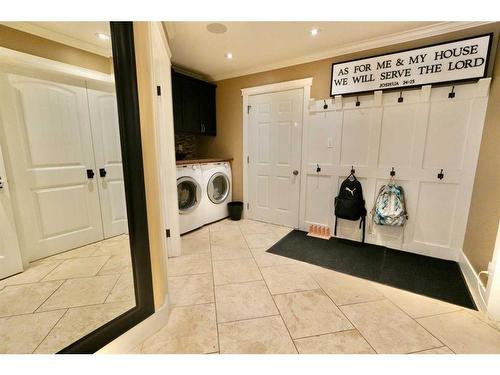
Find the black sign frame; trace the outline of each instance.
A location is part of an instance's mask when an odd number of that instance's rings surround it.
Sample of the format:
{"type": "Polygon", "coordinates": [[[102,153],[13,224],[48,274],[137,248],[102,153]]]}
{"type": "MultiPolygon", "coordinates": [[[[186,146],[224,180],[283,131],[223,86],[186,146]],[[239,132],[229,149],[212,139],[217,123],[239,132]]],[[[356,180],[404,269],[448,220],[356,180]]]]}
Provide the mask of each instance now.
{"type": "Polygon", "coordinates": [[[491,56],[491,48],[494,36],[493,32],[483,34],[439,43],[437,43],[419,47],[400,50],[394,52],[362,57],[355,59],[341,61],[332,63],[331,70],[330,93],[330,97],[334,97],[339,95],[344,96],[349,96],[370,93],[377,91],[402,91],[407,89],[420,87],[428,85],[442,85],[457,84],[479,80],[488,76],[489,65],[491,56]],[[355,91],[344,94],[338,94],[332,95],[333,83],[333,73],[335,65],[358,61],[373,58],[392,55],[405,52],[431,47],[452,43],[464,41],[479,38],[489,36],[484,72],[482,76],[446,81],[438,81],[434,83],[419,84],[404,86],[396,88],[392,87],[386,88],[382,88],[375,90],[367,90],[355,91]]]}

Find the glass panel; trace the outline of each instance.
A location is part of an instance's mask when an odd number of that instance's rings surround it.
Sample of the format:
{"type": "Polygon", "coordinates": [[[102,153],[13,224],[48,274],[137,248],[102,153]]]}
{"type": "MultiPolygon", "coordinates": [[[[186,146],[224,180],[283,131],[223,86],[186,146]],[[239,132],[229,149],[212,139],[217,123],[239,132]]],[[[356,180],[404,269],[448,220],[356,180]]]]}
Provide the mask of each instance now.
{"type": "Polygon", "coordinates": [[[228,185],[226,177],[222,175],[220,175],[213,178],[212,183],[213,189],[212,196],[213,200],[219,202],[223,200],[224,200],[227,195],[228,189],[228,185]]]}
{"type": "Polygon", "coordinates": [[[178,202],[179,210],[186,210],[192,208],[196,203],[196,185],[191,181],[183,181],[177,185],[178,195],[178,202]]]}

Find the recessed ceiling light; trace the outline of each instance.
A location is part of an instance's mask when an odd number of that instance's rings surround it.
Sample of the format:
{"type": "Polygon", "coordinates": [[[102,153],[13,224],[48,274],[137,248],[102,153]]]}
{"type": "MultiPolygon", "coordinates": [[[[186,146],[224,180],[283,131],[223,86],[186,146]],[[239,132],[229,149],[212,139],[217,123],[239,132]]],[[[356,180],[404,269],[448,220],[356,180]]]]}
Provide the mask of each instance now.
{"type": "Polygon", "coordinates": [[[318,28],[315,28],[311,29],[310,33],[312,36],[316,36],[318,35],[320,30],[318,28]]]}
{"type": "Polygon", "coordinates": [[[101,32],[95,34],[95,35],[98,39],[103,40],[109,40],[110,38],[110,36],[104,33],[99,33],[101,32]]]}
{"type": "Polygon", "coordinates": [[[206,26],[206,27],[209,32],[217,34],[221,34],[226,32],[227,31],[227,27],[223,24],[219,23],[211,23],[206,26]]]}
{"type": "Polygon", "coordinates": [[[233,57],[232,53],[230,52],[229,52],[225,54],[225,57],[228,59],[232,59],[233,57]]]}

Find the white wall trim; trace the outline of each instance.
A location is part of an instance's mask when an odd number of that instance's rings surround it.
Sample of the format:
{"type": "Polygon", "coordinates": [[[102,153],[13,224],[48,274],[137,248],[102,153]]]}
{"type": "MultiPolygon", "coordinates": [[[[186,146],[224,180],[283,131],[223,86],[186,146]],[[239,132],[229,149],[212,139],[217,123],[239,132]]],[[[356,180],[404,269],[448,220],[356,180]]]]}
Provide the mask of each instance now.
{"type": "MultiPolygon", "coordinates": [[[[313,80],[312,76],[307,78],[281,82],[241,89],[241,94],[243,98],[242,114],[243,118],[243,153],[242,157],[243,165],[243,200],[244,204],[243,215],[244,218],[248,217],[247,203],[249,203],[248,184],[248,167],[247,158],[249,154],[249,138],[248,134],[249,120],[249,115],[247,111],[247,107],[249,102],[249,96],[254,95],[283,91],[303,88],[303,117],[302,130],[307,126],[307,121],[309,114],[308,106],[310,99],[310,92],[313,80]]],[[[299,224],[301,208],[299,202],[299,224]]],[[[301,175],[301,186],[303,180],[301,175]]],[[[302,143],[304,138],[302,137],[302,143]]]]}
{"type": "Polygon", "coordinates": [[[469,260],[463,251],[460,251],[460,257],[459,262],[460,268],[464,276],[467,285],[470,291],[476,305],[480,311],[486,311],[487,308],[480,296],[481,292],[478,287],[478,283],[479,279],[477,274],[471,264],[469,260]]]}
{"type": "Polygon", "coordinates": [[[41,71],[49,73],[54,73],[75,78],[109,84],[114,84],[114,75],[104,73],[81,67],[76,66],[21,52],[1,47],[0,48],[0,64],[10,65],[19,68],[41,71]]]}
{"type": "Polygon", "coordinates": [[[152,315],[147,318],[96,352],[98,354],[127,354],[166,325],[168,321],[170,312],[170,306],[167,299],[165,304],[152,315]]]}
{"type": "Polygon", "coordinates": [[[46,39],[88,52],[109,58],[112,54],[111,43],[109,48],[102,47],[64,34],[39,26],[29,22],[1,22],[1,24],[7,27],[31,34],[46,39]]]}
{"type": "Polygon", "coordinates": [[[291,66],[353,53],[372,49],[416,40],[453,32],[494,23],[489,21],[485,22],[443,22],[406,31],[346,44],[329,50],[292,59],[283,60],[272,64],[262,65],[257,67],[213,75],[209,75],[210,79],[216,81],[258,73],[291,66]]]}
{"type": "Polygon", "coordinates": [[[284,91],[293,89],[302,88],[309,86],[312,86],[313,77],[307,78],[281,82],[265,85],[247,88],[241,89],[241,96],[247,96],[273,92],[284,91]]]}

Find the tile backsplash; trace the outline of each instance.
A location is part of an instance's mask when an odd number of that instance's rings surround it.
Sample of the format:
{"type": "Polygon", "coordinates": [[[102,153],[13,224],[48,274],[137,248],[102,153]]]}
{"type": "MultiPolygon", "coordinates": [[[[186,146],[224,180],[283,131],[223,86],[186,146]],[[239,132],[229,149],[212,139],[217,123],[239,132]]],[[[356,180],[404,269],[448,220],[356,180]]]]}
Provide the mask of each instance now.
{"type": "Polygon", "coordinates": [[[197,154],[196,143],[196,136],[189,134],[175,134],[175,147],[176,155],[182,153],[186,154],[185,159],[191,159],[196,158],[197,154]]]}

